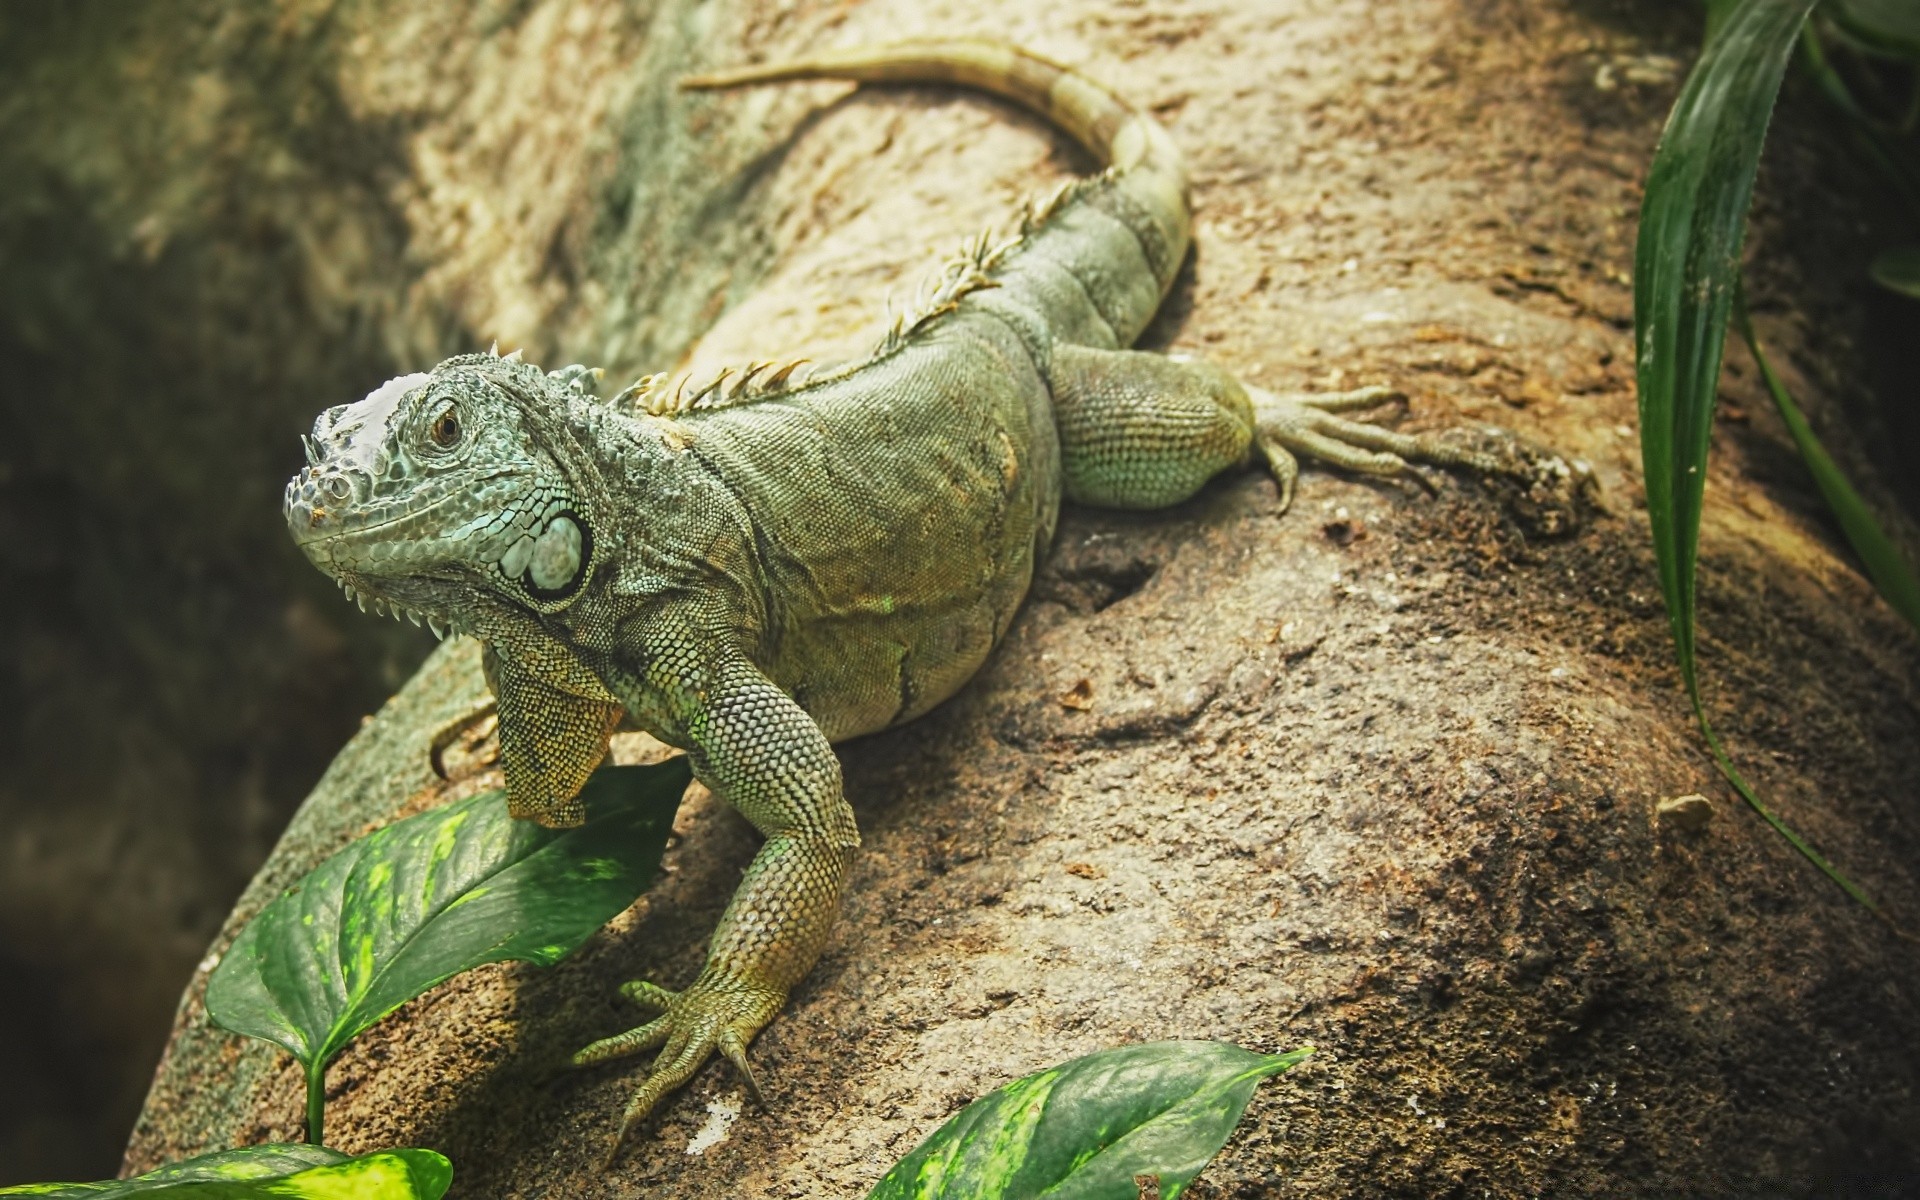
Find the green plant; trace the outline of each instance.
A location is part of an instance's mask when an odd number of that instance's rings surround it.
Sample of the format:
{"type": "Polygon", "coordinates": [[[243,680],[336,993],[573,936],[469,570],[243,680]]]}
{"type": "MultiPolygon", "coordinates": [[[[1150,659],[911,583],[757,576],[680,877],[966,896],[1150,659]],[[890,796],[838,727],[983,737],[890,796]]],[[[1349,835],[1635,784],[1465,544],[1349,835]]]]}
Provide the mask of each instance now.
{"type": "MultiPolygon", "coordinates": [[[[404,1002],[473,965],[511,959],[551,964],[626,907],[652,879],[689,769],[679,758],[651,767],[601,769],[583,792],[590,820],[576,830],[553,831],[507,817],[503,793],[487,792],[401,821],[360,838],[322,863],[253,919],[216,968],[207,990],[208,1014],[223,1027],[281,1045],[305,1066],[310,1142],[322,1136],[325,1065],[349,1040],[404,1002]]],[[[1016,1081],[968,1106],[895,1167],[871,1194],[871,1200],[973,1200],[1034,1195],[1135,1200],[1137,1176],[1156,1179],[1162,1200],[1174,1200],[1226,1140],[1259,1080],[1289,1068],[1311,1051],[1268,1056],[1221,1043],[1169,1042],[1107,1050],[1016,1081]]]]}
{"type": "MultiPolygon", "coordinates": [[[[1728,321],[1738,308],[1740,253],[1761,146],[1790,57],[1817,0],[1712,0],[1707,45],[1676,101],[1648,174],[1635,259],[1635,322],[1642,453],[1654,549],[1684,687],[1715,763],[1738,793],[1778,832],[1861,904],[1880,912],[1869,896],[1814,849],[1763,802],[1733,765],[1707,717],[1700,690],[1695,641],[1695,582],[1699,531],[1715,399],[1728,321]]],[[[1920,627],[1920,586],[1814,436],[1763,355],[1742,310],[1739,316],[1776,404],[1850,539],[1889,602],[1920,627]]],[[[1911,2],[1850,0],[1835,5],[1836,19],[1857,28],[1891,29],[1894,43],[1914,25],[1911,2]]],[[[1831,94],[1845,86],[1828,65],[1821,84],[1831,94]]],[[[1885,151],[1889,145],[1878,128],[1862,140],[1885,151]]],[[[1888,169],[1897,172],[1898,159],[1888,149],[1888,169]]]]}
{"type": "Polygon", "coordinates": [[[206,1154],[132,1179],[80,1184],[40,1184],[0,1189],[0,1196],[113,1197],[135,1194],[211,1200],[293,1197],[314,1200],[438,1200],[451,1182],[451,1164],[430,1149],[395,1149],[352,1158],[322,1146],[325,1066],[352,1038],[408,1000],[472,966],[514,959],[550,966],[635,900],[656,873],[674,812],[692,773],[682,757],[649,766],[601,768],[582,792],[590,817],[580,828],[555,831],[509,817],[501,790],[457,800],[366,834],[334,854],[261,910],[229,948],[208,982],[208,1016],[223,1027],[283,1046],[306,1068],[308,1145],[261,1145],[206,1154]]]}
{"type": "Polygon", "coordinates": [[[146,1200],[291,1200],[439,1200],[451,1183],[452,1167],[446,1158],[428,1149],[399,1149],[352,1157],[315,1145],[271,1144],[212,1153],[170,1165],[132,1179],[89,1183],[53,1183],[0,1188],[0,1196],[34,1196],[73,1200],[115,1200],[136,1195],[146,1200]]]}
{"type": "Polygon", "coordinates": [[[675,808],[691,774],[683,757],[652,766],[601,768],[582,792],[590,819],[576,829],[552,830],[508,816],[503,792],[491,791],[442,806],[370,833],[334,854],[261,911],[237,938],[209,979],[205,1003],[211,1019],[225,1028],[276,1043],[304,1064],[309,1142],[323,1140],[324,1072],[329,1061],[354,1037],[406,1001],[471,967],[513,959],[550,966],[634,901],[654,877],[675,808]]]}
{"type": "MultiPolygon", "coordinates": [[[[1312,1053],[1310,1048],[1273,1056],[1218,1042],[1178,1041],[1131,1046],[1098,1052],[1016,1080],[963,1108],[885,1175],[866,1200],[1008,1200],[1044,1196],[1057,1200],[1135,1200],[1145,1193],[1176,1200],[1231,1135],[1259,1081],[1292,1067],[1312,1053]]],[[[451,1182],[451,1164],[433,1150],[393,1150],[352,1158],[318,1145],[263,1145],[198,1157],[128,1180],[81,1184],[44,1184],[0,1189],[0,1195],[114,1199],[134,1195],[172,1200],[439,1200],[451,1182]]]]}
{"type": "Polygon", "coordinates": [[[1005,1200],[1044,1196],[1054,1200],[1134,1200],[1142,1194],[1141,1179],[1156,1182],[1161,1200],[1175,1200],[1228,1139],[1259,1081],[1293,1066],[1311,1053],[1311,1048],[1272,1056],[1217,1042],[1163,1042],[1119,1048],[1086,1056],[1017,1080],[971,1103],[898,1163],[869,1194],[867,1200],[1005,1200]]]}

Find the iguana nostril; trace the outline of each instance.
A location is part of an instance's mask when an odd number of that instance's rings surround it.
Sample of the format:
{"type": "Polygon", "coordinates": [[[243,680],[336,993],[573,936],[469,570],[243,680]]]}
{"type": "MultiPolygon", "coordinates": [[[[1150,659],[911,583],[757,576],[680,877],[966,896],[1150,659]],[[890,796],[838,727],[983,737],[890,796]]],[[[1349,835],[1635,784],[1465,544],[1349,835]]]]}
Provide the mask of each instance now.
{"type": "Polygon", "coordinates": [[[352,489],[348,480],[343,475],[332,475],[324,480],[323,485],[325,492],[336,501],[344,501],[350,497],[352,489]]]}

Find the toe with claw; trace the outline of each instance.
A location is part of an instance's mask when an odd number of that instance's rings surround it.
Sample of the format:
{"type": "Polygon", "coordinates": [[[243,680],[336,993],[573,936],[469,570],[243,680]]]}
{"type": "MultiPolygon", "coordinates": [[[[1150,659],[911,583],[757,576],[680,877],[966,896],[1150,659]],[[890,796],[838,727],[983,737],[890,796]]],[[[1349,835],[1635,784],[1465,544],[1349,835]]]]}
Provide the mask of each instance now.
{"type": "Polygon", "coordinates": [[[1280,486],[1282,510],[1290,504],[1298,474],[1297,454],[1303,454],[1355,472],[1383,476],[1409,475],[1431,491],[1434,483],[1412,466],[1413,462],[1464,470],[1496,486],[1508,508],[1529,531],[1555,537],[1577,529],[1597,503],[1597,488],[1588,465],[1561,456],[1504,431],[1478,430],[1463,439],[1406,434],[1340,415],[1406,399],[1402,392],[1379,386],[1344,392],[1276,394],[1248,387],[1256,415],[1255,442],[1280,486]]]}
{"type": "Polygon", "coordinates": [[[663,1098],[688,1080],[716,1048],[741,1074],[754,1101],[765,1109],[766,1101],[745,1053],[749,1042],[780,1008],[785,997],[775,990],[738,980],[704,976],[688,988],[677,993],[643,981],[623,985],[621,992],[642,1007],[661,1014],[645,1024],[589,1045],[572,1056],[574,1066],[586,1066],[660,1047],[652,1069],[626,1109],[607,1157],[610,1164],[632,1129],[644,1122],[663,1098]]]}

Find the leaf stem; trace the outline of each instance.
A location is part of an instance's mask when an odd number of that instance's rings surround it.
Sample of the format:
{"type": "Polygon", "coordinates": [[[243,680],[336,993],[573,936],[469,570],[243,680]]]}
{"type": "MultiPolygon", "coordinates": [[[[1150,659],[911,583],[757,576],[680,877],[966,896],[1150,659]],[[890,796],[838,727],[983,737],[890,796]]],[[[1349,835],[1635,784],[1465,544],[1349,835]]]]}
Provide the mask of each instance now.
{"type": "Polygon", "coordinates": [[[325,1075],[326,1063],[324,1059],[319,1058],[305,1065],[306,1095],[306,1114],[307,1142],[316,1145],[323,1144],[324,1131],[325,1075]]]}
{"type": "Polygon", "coordinates": [[[1694,711],[1717,768],[1749,806],[1804,857],[1824,873],[1853,899],[1879,919],[1897,937],[1910,943],[1920,943],[1920,938],[1893,918],[1862,889],[1834,866],[1776,814],[1762,801],[1735,768],[1707,718],[1696,689],[1691,696],[1694,711]]]}

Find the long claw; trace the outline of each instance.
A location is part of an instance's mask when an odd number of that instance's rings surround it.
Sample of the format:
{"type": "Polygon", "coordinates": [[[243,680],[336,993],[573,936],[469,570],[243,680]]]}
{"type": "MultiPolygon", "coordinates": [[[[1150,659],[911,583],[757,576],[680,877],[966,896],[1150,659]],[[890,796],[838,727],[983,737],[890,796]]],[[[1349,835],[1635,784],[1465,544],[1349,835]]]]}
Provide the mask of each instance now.
{"type": "Polygon", "coordinates": [[[1409,461],[1422,461],[1463,468],[1485,475],[1502,473],[1502,466],[1493,456],[1424,436],[1403,434],[1374,425],[1325,415],[1314,422],[1313,429],[1348,444],[1391,453],[1409,461]]]}
{"type": "Polygon", "coordinates": [[[1256,437],[1256,443],[1279,487],[1279,511],[1284,512],[1288,510],[1292,502],[1299,473],[1298,463],[1294,456],[1277,438],[1269,436],[1263,431],[1256,437]]]}
{"type": "Polygon", "coordinates": [[[1404,402],[1408,399],[1403,391],[1387,386],[1375,385],[1343,392],[1325,393],[1290,393],[1281,397],[1324,412],[1333,413],[1373,408],[1389,402],[1404,402]]]}
{"type": "Polygon", "coordinates": [[[1289,440],[1290,447],[1335,465],[1363,474],[1389,476],[1402,474],[1407,468],[1406,460],[1392,451],[1366,449],[1350,440],[1322,432],[1317,427],[1295,430],[1289,440]]]}
{"type": "Polygon", "coordinates": [[[606,1160],[608,1166],[612,1164],[631,1131],[645,1122],[662,1099],[688,1080],[706,1056],[706,1048],[696,1046],[691,1038],[676,1046],[669,1046],[635,1095],[623,1115],[606,1160]]]}
{"type": "Polygon", "coordinates": [[[1277,395],[1249,387],[1256,409],[1258,444],[1282,487],[1283,498],[1287,498],[1297,464],[1284,453],[1305,454],[1350,471],[1379,476],[1411,476],[1429,491],[1437,490],[1433,481],[1410,465],[1419,462],[1466,469],[1485,476],[1502,473],[1502,465],[1490,455],[1425,436],[1407,434],[1334,414],[1405,399],[1404,394],[1390,388],[1375,386],[1342,393],[1277,395]]]}
{"type": "Polygon", "coordinates": [[[718,1049],[741,1074],[756,1105],[764,1111],[770,1108],[746,1054],[745,1041],[731,1028],[721,1030],[717,1038],[718,1049]]]}
{"type": "Polygon", "coordinates": [[[1249,385],[1245,390],[1255,409],[1255,442],[1280,485],[1283,510],[1290,500],[1298,467],[1293,455],[1308,455],[1346,469],[1367,474],[1409,476],[1430,493],[1439,490],[1433,477],[1415,464],[1426,464],[1464,471],[1481,477],[1524,530],[1548,537],[1560,537],[1579,528],[1598,503],[1598,489],[1589,466],[1498,430],[1459,431],[1469,438],[1409,434],[1336,415],[1405,397],[1392,389],[1376,387],[1331,394],[1274,394],[1249,385]]]}
{"type": "Polygon", "coordinates": [[[705,976],[678,994],[644,981],[623,985],[622,994],[641,1006],[662,1011],[660,1016],[635,1030],[593,1043],[572,1056],[575,1066],[596,1063],[661,1045],[661,1052],[623,1115],[606,1161],[611,1164],[632,1130],[646,1121],[666,1097],[689,1080],[716,1048],[739,1070],[755,1102],[766,1109],[766,1099],[746,1056],[747,1044],[778,1010],[785,992],[733,978],[705,976]]]}

